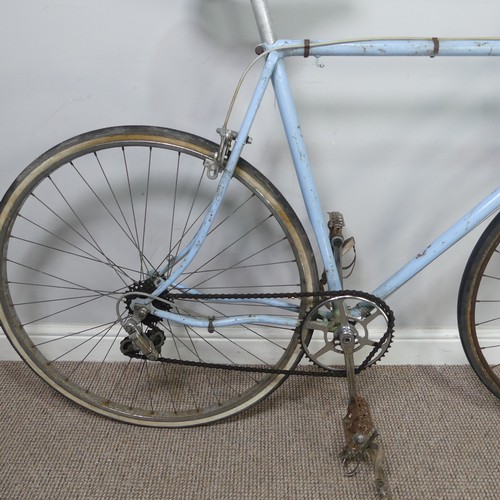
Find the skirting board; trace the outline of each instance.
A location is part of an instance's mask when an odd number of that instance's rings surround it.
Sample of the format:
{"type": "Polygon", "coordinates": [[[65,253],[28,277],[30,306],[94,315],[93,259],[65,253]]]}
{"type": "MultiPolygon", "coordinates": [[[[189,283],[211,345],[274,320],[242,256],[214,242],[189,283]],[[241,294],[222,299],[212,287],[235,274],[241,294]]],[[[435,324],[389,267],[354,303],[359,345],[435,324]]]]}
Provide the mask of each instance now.
{"type": "MultiPolygon", "coordinates": [[[[402,329],[396,331],[393,342],[388,352],[381,362],[387,365],[419,365],[466,364],[467,360],[464,354],[460,340],[456,329],[427,329],[423,330],[411,329],[402,329]]],[[[9,361],[20,360],[18,356],[3,333],[0,333],[0,361],[9,361]]],[[[500,344],[500,334],[496,334],[490,339],[496,344],[500,344]]]]}

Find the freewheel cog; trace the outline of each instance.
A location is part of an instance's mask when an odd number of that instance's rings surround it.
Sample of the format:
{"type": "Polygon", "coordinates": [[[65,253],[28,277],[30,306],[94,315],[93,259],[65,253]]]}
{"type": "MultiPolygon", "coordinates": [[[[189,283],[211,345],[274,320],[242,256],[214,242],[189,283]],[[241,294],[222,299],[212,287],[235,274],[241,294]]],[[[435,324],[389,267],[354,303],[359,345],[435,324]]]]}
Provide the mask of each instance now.
{"type": "Polygon", "coordinates": [[[364,292],[352,291],[340,291],[338,294],[319,303],[307,314],[301,326],[301,338],[302,346],[307,357],[315,364],[340,376],[345,376],[344,355],[340,341],[341,335],[350,334],[354,339],[354,357],[357,373],[369,366],[373,365],[383,357],[391,345],[394,327],[394,315],[386,303],[377,297],[364,292]]]}

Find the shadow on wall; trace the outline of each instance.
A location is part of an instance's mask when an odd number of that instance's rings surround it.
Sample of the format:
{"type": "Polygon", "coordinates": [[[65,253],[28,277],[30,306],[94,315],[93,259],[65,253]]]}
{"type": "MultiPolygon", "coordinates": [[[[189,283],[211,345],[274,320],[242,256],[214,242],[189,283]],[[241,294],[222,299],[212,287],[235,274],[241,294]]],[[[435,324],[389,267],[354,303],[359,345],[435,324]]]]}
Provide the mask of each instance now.
{"type": "MultiPolygon", "coordinates": [[[[214,39],[223,44],[231,44],[244,45],[255,44],[258,39],[258,34],[253,15],[250,0],[197,0],[193,4],[196,17],[202,24],[204,30],[214,39]]],[[[346,0],[312,0],[302,1],[278,0],[269,0],[270,8],[276,32],[279,37],[309,38],[314,37],[317,28],[322,27],[324,18],[337,23],[351,10],[351,4],[346,0]]]]}

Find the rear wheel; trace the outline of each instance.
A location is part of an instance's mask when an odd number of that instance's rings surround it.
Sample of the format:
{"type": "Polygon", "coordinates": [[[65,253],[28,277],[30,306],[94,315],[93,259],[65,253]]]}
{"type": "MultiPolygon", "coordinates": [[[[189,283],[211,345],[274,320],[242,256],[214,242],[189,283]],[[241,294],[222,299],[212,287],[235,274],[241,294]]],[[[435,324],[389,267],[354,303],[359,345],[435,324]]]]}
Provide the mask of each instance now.
{"type": "MultiPolygon", "coordinates": [[[[196,232],[218,185],[207,177],[203,163],[219,146],[193,135],[167,129],[148,127],[119,127],[92,132],[64,142],[40,157],[19,176],[3,199],[0,208],[1,302],[0,318],[6,334],[20,355],[45,381],[70,399],[103,415],[136,424],[173,427],[205,424],[236,414],[267,396],[285,380],[284,375],[238,372],[194,366],[175,365],[129,357],[131,346],[115,312],[117,301],[121,320],[129,315],[132,294],[149,293],[155,288],[150,277],[170,259],[175,258],[196,232]]],[[[318,289],[316,266],[305,232],[290,206],[266,178],[241,159],[215,222],[199,254],[175,285],[180,289],[211,293],[311,292],[318,289]]],[[[148,317],[144,325],[164,357],[190,361],[291,369],[298,363],[302,355],[298,331],[267,325],[248,325],[207,331],[148,317]]],[[[269,305],[179,300],[169,307],[174,312],[203,319],[242,314],[280,314],[299,321],[310,306],[310,299],[289,299],[294,307],[286,311],[269,305]]]]}
{"type": "Polygon", "coordinates": [[[460,287],[458,303],[458,321],[461,340],[468,359],[473,368],[481,380],[491,392],[500,398],[500,212],[487,227],[475,247],[466,266],[460,287]]]}

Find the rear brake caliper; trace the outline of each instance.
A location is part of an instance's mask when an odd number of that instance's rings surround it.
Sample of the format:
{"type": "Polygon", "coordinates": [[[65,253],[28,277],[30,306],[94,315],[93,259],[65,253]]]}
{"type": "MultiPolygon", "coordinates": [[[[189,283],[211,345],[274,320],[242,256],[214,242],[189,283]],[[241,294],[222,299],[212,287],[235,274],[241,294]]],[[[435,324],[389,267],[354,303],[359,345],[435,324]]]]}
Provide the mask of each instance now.
{"type": "MultiPolygon", "coordinates": [[[[225,166],[230,155],[233,143],[237,136],[238,132],[228,129],[225,126],[217,129],[217,133],[220,135],[221,139],[218,151],[214,153],[213,158],[208,158],[203,162],[207,170],[207,177],[212,180],[216,179],[221,171],[224,170],[225,166]]],[[[251,144],[252,140],[250,137],[247,137],[246,144],[251,144]]]]}

